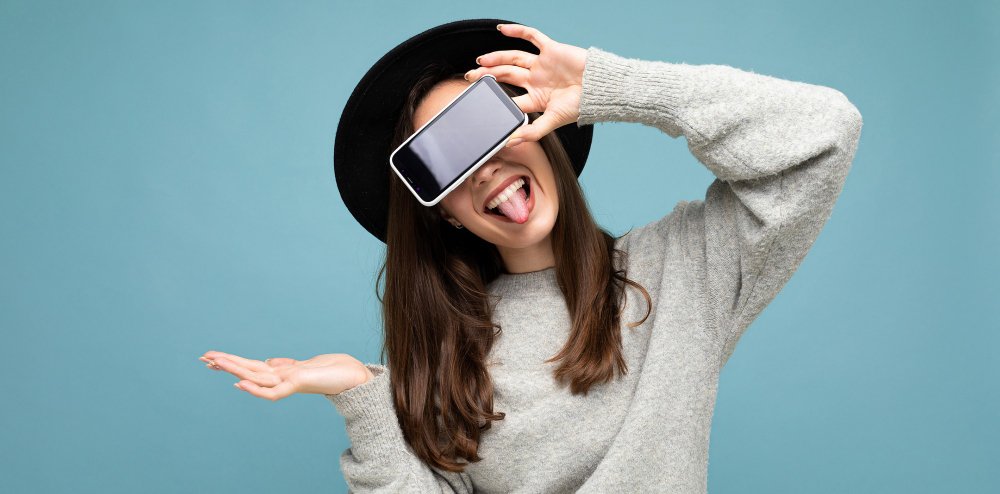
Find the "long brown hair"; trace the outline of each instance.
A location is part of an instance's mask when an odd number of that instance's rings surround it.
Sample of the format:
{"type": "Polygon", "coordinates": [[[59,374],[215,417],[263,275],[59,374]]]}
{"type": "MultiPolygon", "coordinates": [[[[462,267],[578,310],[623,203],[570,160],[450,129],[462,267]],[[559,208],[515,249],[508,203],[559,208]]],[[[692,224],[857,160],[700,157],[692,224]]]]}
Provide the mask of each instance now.
{"type": "MultiPolygon", "coordinates": [[[[452,472],[464,471],[460,458],[468,462],[481,461],[477,453],[481,433],[506,414],[493,411],[493,386],[485,361],[501,328],[492,322],[493,299],[485,286],[505,270],[497,248],[468,231],[454,228],[435,209],[419,204],[394,173],[390,173],[390,195],[385,257],[376,284],[384,284],[381,301],[385,336],[381,354],[390,372],[396,413],[405,438],[417,456],[429,465],[452,472]]],[[[553,373],[557,382],[568,384],[573,394],[586,394],[592,385],[608,382],[628,370],[622,351],[620,324],[626,284],[640,290],[647,302],[646,316],[628,327],[641,325],[649,315],[652,303],[647,290],[624,275],[625,252],[614,248],[615,237],[595,224],[567,153],[553,131],[539,141],[556,177],[559,212],[551,234],[556,276],[572,319],[572,333],[563,349],[546,362],[561,361],[553,373]]],[[[463,79],[463,75],[438,64],[429,65],[412,89],[400,115],[390,150],[395,148],[414,132],[412,121],[419,102],[438,82],[463,79]]],[[[501,84],[510,96],[524,93],[513,85],[501,84]]],[[[531,113],[531,122],[540,114],[531,113]]]]}

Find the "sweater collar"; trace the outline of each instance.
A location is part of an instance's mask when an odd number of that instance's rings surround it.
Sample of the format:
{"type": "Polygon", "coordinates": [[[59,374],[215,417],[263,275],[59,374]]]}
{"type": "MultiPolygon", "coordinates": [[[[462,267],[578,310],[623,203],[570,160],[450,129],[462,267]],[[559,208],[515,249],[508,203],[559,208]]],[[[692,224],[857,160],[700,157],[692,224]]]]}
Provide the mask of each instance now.
{"type": "Polygon", "coordinates": [[[550,267],[541,270],[523,273],[503,273],[487,285],[488,290],[497,295],[552,294],[561,294],[557,279],[555,267],[550,267]]]}

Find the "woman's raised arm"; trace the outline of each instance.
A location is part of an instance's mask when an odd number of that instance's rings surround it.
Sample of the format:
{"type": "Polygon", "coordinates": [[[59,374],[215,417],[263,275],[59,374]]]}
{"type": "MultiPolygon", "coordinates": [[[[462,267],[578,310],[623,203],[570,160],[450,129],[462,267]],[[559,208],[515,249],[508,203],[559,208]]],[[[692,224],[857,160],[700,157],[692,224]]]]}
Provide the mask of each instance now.
{"type": "Polygon", "coordinates": [[[608,121],[639,122],[656,127],[675,138],[683,135],[692,154],[717,177],[708,187],[704,201],[681,201],[662,219],[645,226],[666,244],[670,234],[693,259],[703,260],[700,269],[708,288],[706,307],[720,331],[721,366],[725,364],[744,331],[791,277],[822,229],[843,186],[857,147],[862,126],[861,114],[840,91],[827,87],[781,79],[721,65],[696,65],[627,59],[591,46],[588,52],[581,97],[579,125],[608,121]]]}

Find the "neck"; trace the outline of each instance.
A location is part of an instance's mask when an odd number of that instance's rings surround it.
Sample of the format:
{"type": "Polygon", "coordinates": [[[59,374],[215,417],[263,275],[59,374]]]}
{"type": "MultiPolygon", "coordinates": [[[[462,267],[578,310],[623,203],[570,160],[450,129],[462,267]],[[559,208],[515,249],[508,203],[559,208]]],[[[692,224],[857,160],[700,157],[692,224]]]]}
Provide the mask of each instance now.
{"type": "Polygon", "coordinates": [[[510,248],[497,245],[497,248],[503,260],[505,268],[508,272],[513,274],[537,271],[555,266],[555,261],[551,241],[551,233],[541,241],[533,245],[521,248],[510,248]]]}

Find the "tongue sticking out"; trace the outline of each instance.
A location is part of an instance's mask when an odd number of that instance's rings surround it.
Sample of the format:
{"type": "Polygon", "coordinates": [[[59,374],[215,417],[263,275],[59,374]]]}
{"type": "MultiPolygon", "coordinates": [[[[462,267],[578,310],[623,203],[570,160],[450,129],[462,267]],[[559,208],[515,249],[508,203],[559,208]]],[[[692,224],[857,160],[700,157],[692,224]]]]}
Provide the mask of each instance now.
{"type": "Polygon", "coordinates": [[[516,190],[512,196],[508,200],[501,203],[498,207],[503,214],[518,224],[522,224],[527,221],[528,217],[527,197],[523,187],[516,190]]]}

